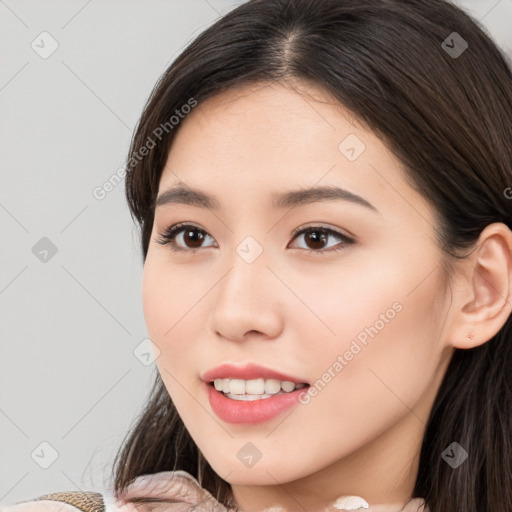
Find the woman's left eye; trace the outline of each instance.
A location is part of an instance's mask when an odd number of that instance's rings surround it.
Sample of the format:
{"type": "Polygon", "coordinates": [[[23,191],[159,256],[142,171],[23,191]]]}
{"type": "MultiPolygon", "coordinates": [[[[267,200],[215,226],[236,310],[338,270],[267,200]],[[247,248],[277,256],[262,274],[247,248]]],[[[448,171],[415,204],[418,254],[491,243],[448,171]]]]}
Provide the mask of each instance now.
{"type": "MultiPolygon", "coordinates": [[[[208,237],[213,239],[207,232],[193,225],[181,223],[171,226],[159,235],[157,243],[164,245],[169,245],[170,249],[174,251],[183,251],[194,252],[201,248],[203,241],[208,237]],[[180,239],[180,245],[176,242],[180,239]]],[[[312,226],[295,231],[293,234],[294,239],[305,234],[306,244],[313,245],[305,249],[311,249],[311,252],[322,254],[333,252],[343,249],[347,245],[353,244],[355,240],[347,236],[332,229],[320,226],[312,226]],[[336,238],[342,242],[334,249],[325,249],[324,245],[329,237],[336,238]]]]}
{"type": "Polygon", "coordinates": [[[323,254],[338,251],[355,242],[355,240],[341,233],[329,228],[318,226],[313,226],[304,228],[294,232],[293,237],[294,238],[305,235],[304,239],[306,243],[313,244],[313,248],[315,253],[323,254]],[[318,245],[323,245],[329,237],[336,238],[341,241],[336,248],[326,250],[325,247],[318,247],[318,245]]]}

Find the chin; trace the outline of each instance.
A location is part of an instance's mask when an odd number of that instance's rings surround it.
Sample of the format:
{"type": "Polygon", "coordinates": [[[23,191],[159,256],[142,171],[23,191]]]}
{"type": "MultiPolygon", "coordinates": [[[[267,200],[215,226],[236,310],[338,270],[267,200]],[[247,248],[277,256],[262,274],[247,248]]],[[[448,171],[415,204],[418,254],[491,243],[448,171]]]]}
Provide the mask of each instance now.
{"type": "Polygon", "coordinates": [[[234,469],[231,460],[225,464],[216,465],[210,464],[213,470],[221,477],[230,484],[263,486],[274,485],[278,482],[282,484],[296,480],[307,476],[307,472],[302,473],[289,471],[289,466],[283,462],[283,468],[270,461],[263,463],[261,460],[251,467],[240,467],[238,464],[234,469]]]}

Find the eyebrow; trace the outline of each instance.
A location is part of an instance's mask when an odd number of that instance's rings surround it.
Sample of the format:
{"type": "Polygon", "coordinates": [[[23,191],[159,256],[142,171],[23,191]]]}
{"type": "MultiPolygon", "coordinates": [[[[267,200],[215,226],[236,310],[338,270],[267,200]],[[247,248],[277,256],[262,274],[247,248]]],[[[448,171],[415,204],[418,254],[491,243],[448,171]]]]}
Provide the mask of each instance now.
{"type": "MultiPolygon", "coordinates": [[[[379,214],[379,212],[376,207],[360,196],[341,188],[333,186],[326,186],[296,190],[285,192],[273,193],[270,205],[272,209],[278,209],[291,208],[318,202],[331,201],[345,201],[362,206],[379,214]]],[[[199,190],[181,184],[177,184],[168,189],[158,196],[155,202],[155,208],[160,206],[174,204],[182,204],[215,210],[219,210],[220,204],[216,197],[199,190]]]]}

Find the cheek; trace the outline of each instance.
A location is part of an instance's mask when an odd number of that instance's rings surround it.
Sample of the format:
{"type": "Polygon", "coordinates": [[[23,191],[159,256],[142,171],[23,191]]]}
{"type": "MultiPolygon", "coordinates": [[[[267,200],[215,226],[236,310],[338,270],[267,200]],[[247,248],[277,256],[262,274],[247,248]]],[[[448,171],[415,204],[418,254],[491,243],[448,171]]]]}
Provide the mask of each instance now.
{"type": "Polygon", "coordinates": [[[174,374],[180,369],[190,368],[191,349],[197,336],[194,330],[200,327],[201,323],[189,321],[195,313],[194,309],[200,304],[201,291],[191,286],[190,275],[186,274],[175,266],[171,269],[164,261],[159,261],[157,257],[152,258],[148,256],[144,268],[142,284],[142,297],[144,318],[149,336],[161,351],[161,355],[156,361],[162,375],[165,379],[164,366],[170,373],[174,374]]]}
{"type": "Polygon", "coordinates": [[[431,383],[441,356],[436,336],[442,316],[441,283],[434,273],[419,285],[418,270],[410,268],[406,269],[395,259],[395,263],[362,272],[343,271],[342,276],[325,281],[317,281],[319,293],[309,293],[299,281],[294,284],[297,295],[302,296],[312,312],[301,309],[302,313],[296,312],[298,339],[309,340],[300,358],[318,381],[318,395],[310,400],[327,411],[334,403],[344,410],[359,414],[363,405],[383,410],[397,408],[407,410],[401,401],[412,405],[431,383]]]}
{"type": "Polygon", "coordinates": [[[434,318],[437,318],[435,288],[426,285],[409,295],[405,292],[389,292],[373,302],[364,315],[356,314],[345,319],[352,329],[352,336],[343,339],[345,365],[338,378],[338,392],[331,395],[331,401],[364,418],[372,419],[370,423],[384,425],[403,415],[416,405],[430,388],[437,370],[440,358],[440,347],[436,345],[434,318]]]}
{"type": "Polygon", "coordinates": [[[153,256],[148,254],[144,267],[142,283],[142,293],[144,317],[149,331],[156,339],[165,339],[167,343],[171,340],[175,331],[187,323],[188,315],[195,314],[193,310],[207,290],[207,283],[201,283],[179,265],[171,265],[166,259],[164,255],[157,254],[153,256]]]}
{"type": "Polygon", "coordinates": [[[193,315],[197,313],[197,308],[200,304],[200,299],[207,289],[200,291],[191,287],[190,274],[186,275],[176,265],[171,269],[166,262],[148,254],[144,267],[142,286],[143,309],[148,335],[160,350],[160,355],[155,362],[165,387],[181,417],[188,422],[194,421],[190,418],[200,417],[202,411],[195,409],[197,402],[191,399],[191,392],[195,397],[199,392],[199,376],[195,374],[194,347],[194,340],[200,338],[197,331],[202,324],[193,320],[193,315]]]}
{"type": "Polygon", "coordinates": [[[404,293],[399,290],[409,289],[406,277],[389,266],[375,266],[375,260],[364,267],[364,262],[351,260],[337,268],[333,266],[315,271],[315,275],[304,278],[305,273],[285,276],[287,284],[303,304],[295,302],[291,308],[282,313],[290,319],[290,328],[295,330],[295,337],[303,346],[302,353],[308,357],[313,353],[321,368],[352,349],[352,354],[347,354],[348,359],[363,352],[358,350],[356,343],[364,350],[373,340],[377,341],[387,337],[390,331],[389,326],[398,322],[403,313],[404,293]]]}

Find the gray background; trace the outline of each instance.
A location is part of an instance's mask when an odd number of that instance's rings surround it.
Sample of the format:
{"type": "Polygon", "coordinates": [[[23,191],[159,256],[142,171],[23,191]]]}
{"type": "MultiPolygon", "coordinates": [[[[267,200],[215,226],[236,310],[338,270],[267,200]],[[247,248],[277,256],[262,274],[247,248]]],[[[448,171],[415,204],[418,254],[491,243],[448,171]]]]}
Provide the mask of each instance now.
{"type": "MultiPolygon", "coordinates": [[[[125,202],[123,181],[101,199],[94,198],[93,190],[103,185],[123,165],[131,134],[142,107],[157,78],[193,37],[243,0],[59,1],[0,0],[0,154],[1,162],[0,217],[2,236],[0,259],[0,306],[2,310],[0,341],[0,503],[9,504],[59,490],[103,490],[107,484],[113,457],[126,431],[145,401],[156,370],[154,362],[143,355],[148,349],[141,302],[141,259],[138,239],[125,202]],[[40,34],[46,30],[58,44],[57,50],[45,59],[31,47],[32,42],[43,55],[51,49],[52,40],[40,34]]],[[[512,0],[468,0],[457,2],[488,27],[495,40],[512,54],[512,0]]]]}

